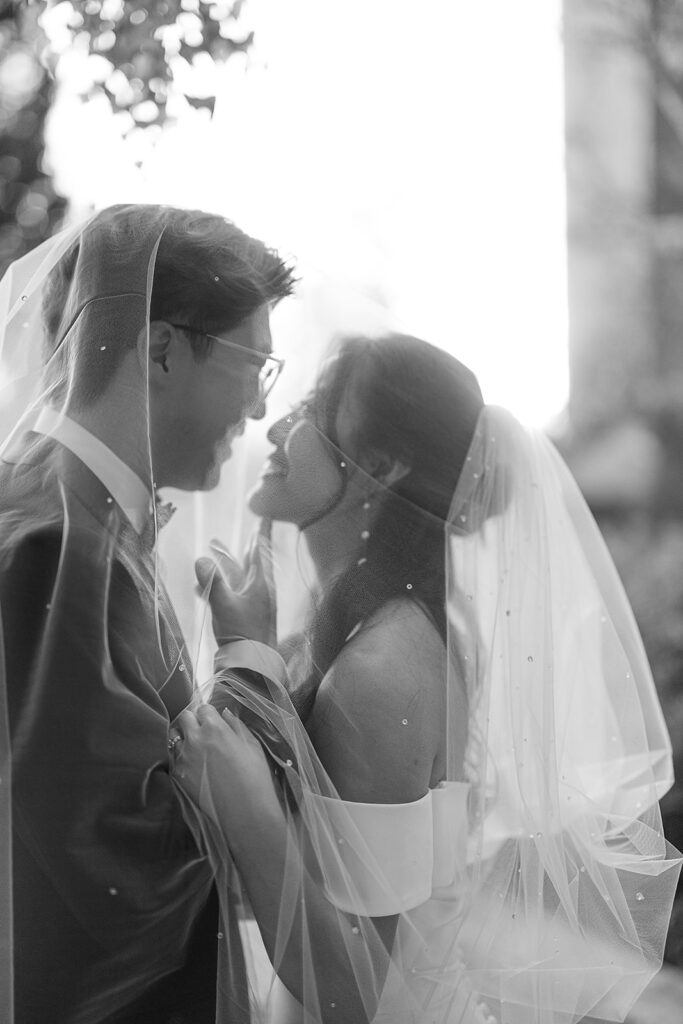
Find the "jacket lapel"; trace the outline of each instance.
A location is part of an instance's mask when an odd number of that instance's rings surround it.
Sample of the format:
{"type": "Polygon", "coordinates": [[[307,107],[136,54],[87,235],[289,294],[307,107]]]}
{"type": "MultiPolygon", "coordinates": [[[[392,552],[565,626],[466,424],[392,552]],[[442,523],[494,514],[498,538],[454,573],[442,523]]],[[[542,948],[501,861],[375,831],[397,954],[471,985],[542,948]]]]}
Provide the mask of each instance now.
{"type": "Polygon", "coordinates": [[[158,576],[154,552],[144,543],[121,508],[98,477],[73,453],[54,439],[44,435],[28,433],[1,460],[11,475],[13,489],[17,488],[51,518],[60,521],[65,500],[70,522],[69,532],[80,527],[109,535],[119,571],[113,572],[109,611],[109,629],[112,654],[122,670],[140,675],[153,687],[172,719],[187,705],[193,693],[192,667],[179,624],[166,589],[158,576]]]}

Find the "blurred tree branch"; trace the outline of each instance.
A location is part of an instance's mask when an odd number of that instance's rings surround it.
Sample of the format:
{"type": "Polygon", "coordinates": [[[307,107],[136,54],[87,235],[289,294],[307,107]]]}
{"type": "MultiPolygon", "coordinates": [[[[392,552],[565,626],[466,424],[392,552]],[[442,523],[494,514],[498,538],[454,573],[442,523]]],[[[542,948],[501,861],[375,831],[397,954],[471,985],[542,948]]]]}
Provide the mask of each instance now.
{"type": "Polygon", "coordinates": [[[212,113],[214,105],[218,69],[236,54],[247,54],[254,40],[243,14],[244,0],[69,0],[0,0],[0,275],[9,263],[53,233],[62,219],[66,201],[55,192],[44,154],[44,127],[57,83],[74,71],[74,61],[78,61],[78,92],[84,103],[103,95],[117,115],[117,125],[123,136],[135,132],[157,132],[189,106],[212,113]]]}
{"type": "Polygon", "coordinates": [[[206,75],[192,74],[202,64],[221,65],[235,55],[248,52],[253,42],[253,32],[245,25],[243,16],[244,0],[124,0],[41,0],[35,5],[41,9],[40,21],[48,43],[42,57],[58,78],[62,59],[76,51],[87,56],[91,76],[81,93],[84,101],[100,93],[106,96],[114,112],[126,112],[128,128],[160,125],[173,116],[169,101],[174,95],[183,97],[194,107],[212,110],[216,99],[206,75]]]}
{"type": "MultiPolygon", "coordinates": [[[[680,285],[683,268],[683,0],[564,0],[565,60],[567,91],[567,156],[572,396],[577,464],[592,467],[587,494],[623,579],[646,646],[673,743],[676,783],[661,805],[667,833],[673,843],[683,849],[683,501],[683,292],[680,285]],[[635,433],[648,442],[636,450],[632,443],[635,433]],[[614,473],[614,451],[625,455],[614,473]]],[[[683,967],[683,881],[669,935],[666,958],[683,967]]]]}
{"type": "Polygon", "coordinates": [[[0,6],[0,274],[11,261],[48,236],[60,222],[66,201],[56,194],[44,161],[43,127],[51,99],[52,87],[50,75],[40,62],[36,40],[39,36],[37,8],[4,0],[0,6]]]}

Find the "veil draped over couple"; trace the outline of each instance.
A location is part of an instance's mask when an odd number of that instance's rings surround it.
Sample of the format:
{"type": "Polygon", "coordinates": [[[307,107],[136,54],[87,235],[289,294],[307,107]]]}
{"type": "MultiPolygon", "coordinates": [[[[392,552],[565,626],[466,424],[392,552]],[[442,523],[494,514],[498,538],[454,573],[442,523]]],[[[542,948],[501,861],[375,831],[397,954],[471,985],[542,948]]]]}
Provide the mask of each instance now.
{"type": "Polygon", "coordinates": [[[168,514],[158,490],[212,491],[248,419],[267,417],[266,399],[282,367],[272,348],[268,312],[294,290],[293,269],[274,252],[219,216],[167,207],[118,205],[58,235],[12,265],[1,283],[0,526],[0,981],[9,1024],[356,1024],[574,1024],[586,1016],[621,1021],[660,965],[681,860],[663,836],[658,801],[673,782],[670,741],[634,618],[600,534],[572,478],[550,442],[483,400],[476,378],[459,360],[425,341],[402,335],[344,338],[288,414],[267,426],[272,453],[251,490],[229,495],[236,509],[248,505],[260,523],[246,554],[209,545],[195,570],[216,640],[211,678],[198,678],[167,589],[156,540],[168,514]]]}

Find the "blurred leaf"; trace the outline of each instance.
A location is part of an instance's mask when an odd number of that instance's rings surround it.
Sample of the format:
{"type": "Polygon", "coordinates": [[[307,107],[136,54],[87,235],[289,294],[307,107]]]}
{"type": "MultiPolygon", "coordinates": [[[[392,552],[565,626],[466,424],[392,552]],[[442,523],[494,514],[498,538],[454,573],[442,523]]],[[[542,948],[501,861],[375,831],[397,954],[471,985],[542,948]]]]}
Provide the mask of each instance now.
{"type": "Polygon", "coordinates": [[[9,4],[0,4],[0,275],[7,265],[49,236],[60,225],[66,203],[64,198],[56,194],[49,174],[44,166],[43,124],[51,101],[53,84],[39,57],[44,41],[38,25],[39,5],[9,4]]]}
{"type": "Polygon", "coordinates": [[[110,76],[96,79],[81,91],[84,101],[101,91],[116,112],[129,111],[133,126],[162,125],[169,117],[166,99],[175,92],[185,96],[191,107],[213,110],[216,95],[206,96],[206,76],[202,76],[202,86],[192,89],[193,60],[200,53],[208,54],[216,63],[223,63],[237,53],[247,52],[253,44],[253,32],[242,22],[243,0],[222,3],[215,0],[159,0],[150,4],[139,0],[40,0],[41,20],[49,43],[44,60],[57,73],[61,58],[72,51],[77,37],[82,43],[84,36],[90,54],[106,57],[114,72],[123,74],[132,87],[127,90],[120,82],[114,89],[110,76]],[[189,74],[183,74],[182,89],[174,76],[173,61],[179,56],[189,64],[189,74]],[[149,102],[158,104],[157,116],[151,117],[149,102]]]}
{"type": "Polygon", "coordinates": [[[215,105],[215,96],[203,97],[195,97],[188,95],[187,98],[188,103],[195,109],[208,109],[212,115],[215,105]]]}

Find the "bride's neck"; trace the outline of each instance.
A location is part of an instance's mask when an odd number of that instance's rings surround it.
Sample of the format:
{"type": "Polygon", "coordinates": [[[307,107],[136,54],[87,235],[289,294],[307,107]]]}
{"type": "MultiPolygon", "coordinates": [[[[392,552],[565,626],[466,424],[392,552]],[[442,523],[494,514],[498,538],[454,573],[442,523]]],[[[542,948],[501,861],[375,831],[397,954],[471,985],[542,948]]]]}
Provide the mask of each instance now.
{"type": "Polygon", "coordinates": [[[347,509],[333,512],[305,529],[303,533],[321,587],[324,591],[337,576],[362,556],[365,541],[360,536],[363,525],[359,516],[353,514],[347,509]]]}

